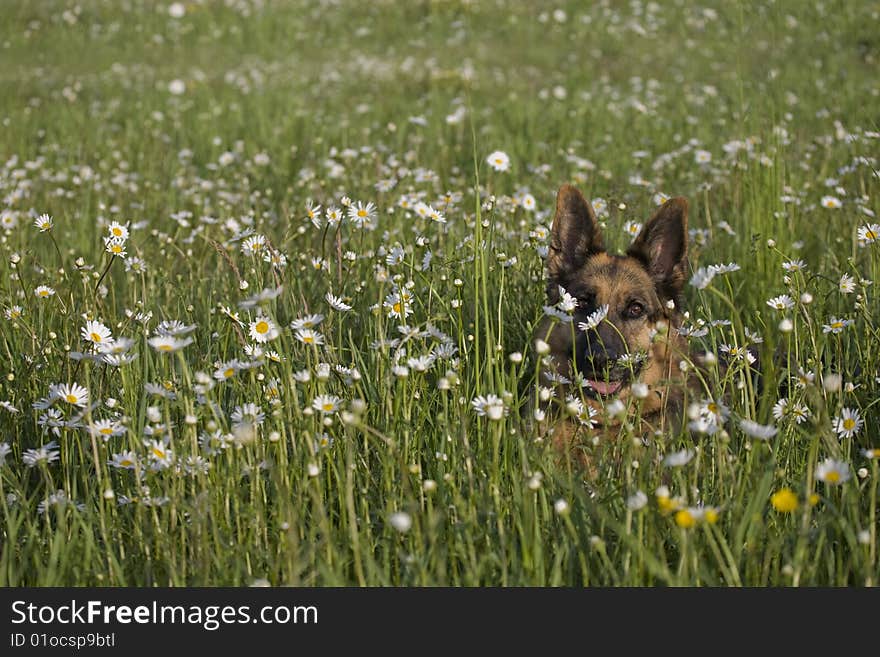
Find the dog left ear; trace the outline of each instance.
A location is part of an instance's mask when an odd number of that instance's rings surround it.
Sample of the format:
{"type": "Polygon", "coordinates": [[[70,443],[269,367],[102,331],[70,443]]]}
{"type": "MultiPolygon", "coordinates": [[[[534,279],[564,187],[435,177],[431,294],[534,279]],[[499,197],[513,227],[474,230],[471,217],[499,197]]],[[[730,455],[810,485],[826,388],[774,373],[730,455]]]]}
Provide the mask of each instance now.
{"type": "Polygon", "coordinates": [[[687,225],[688,203],[682,196],[666,201],[646,223],[636,239],[628,249],[627,254],[641,261],[653,278],[661,298],[670,299],[678,302],[687,273],[687,250],[688,238],[687,225]]]}

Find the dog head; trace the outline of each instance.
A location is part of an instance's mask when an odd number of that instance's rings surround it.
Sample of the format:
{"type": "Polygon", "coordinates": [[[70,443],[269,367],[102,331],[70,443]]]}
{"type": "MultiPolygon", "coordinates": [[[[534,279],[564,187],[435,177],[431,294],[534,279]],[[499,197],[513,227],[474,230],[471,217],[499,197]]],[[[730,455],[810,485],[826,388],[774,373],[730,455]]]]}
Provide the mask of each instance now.
{"type": "Polygon", "coordinates": [[[552,348],[556,360],[568,360],[567,371],[573,375],[580,374],[588,383],[587,392],[597,396],[620,394],[637,376],[644,380],[650,363],[654,336],[659,322],[666,322],[666,327],[676,324],[682,289],[687,273],[687,201],[683,198],[673,198],[664,203],[645,224],[625,255],[609,255],[604,248],[602,235],[594,211],[579,190],[564,184],[559,190],[548,255],[547,297],[551,305],[559,303],[564,292],[577,301],[570,330],[553,330],[552,348]]]}

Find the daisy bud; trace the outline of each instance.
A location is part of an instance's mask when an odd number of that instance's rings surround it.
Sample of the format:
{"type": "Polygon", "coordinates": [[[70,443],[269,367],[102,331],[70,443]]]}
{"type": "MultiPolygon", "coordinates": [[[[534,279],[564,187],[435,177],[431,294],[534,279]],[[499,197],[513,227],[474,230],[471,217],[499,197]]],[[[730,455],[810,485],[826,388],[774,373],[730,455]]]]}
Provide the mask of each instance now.
{"type": "Polygon", "coordinates": [[[858,532],[857,537],[858,542],[863,545],[867,545],[870,544],[871,535],[869,530],[862,530],[858,532]]]}
{"type": "MultiPolygon", "coordinates": [[[[648,501],[647,495],[643,491],[639,490],[627,498],[626,505],[628,510],[637,511],[645,507],[648,501]]],[[[663,496],[668,498],[668,494],[663,496]]]]}
{"type": "Polygon", "coordinates": [[[536,352],[540,355],[545,355],[549,353],[550,347],[548,343],[543,340],[539,339],[535,341],[535,346],[536,352]]]}
{"type": "Polygon", "coordinates": [[[115,492],[111,489],[106,489],[103,493],[103,497],[107,500],[111,500],[115,498],[115,492]]]}
{"type": "Polygon", "coordinates": [[[611,417],[615,417],[623,415],[625,413],[626,409],[625,405],[618,399],[616,399],[608,404],[606,408],[607,412],[611,417]]]}
{"type": "Polygon", "coordinates": [[[310,477],[317,477],[320,472],[318,465],[314,463],[309,463],[307,467],[307,472],[310,477]]]}
{"type": "Polygon", "coordinates": [[[412,518],[407,512],[395,512],[390,515],[389,522],[394,529],[401,533],[406,533],[412,528],[412,518]]]}
{"type": "Polygon", "coordinates": [[[554,508],[555,512],[559,515],[566,515],[570,509],[569,505],[565,499],[559,499],[554,502],[554,508]]]}
{"type": "Polygon", "coordinates": [[[838,374],[828,374],[823,377],[822,382],[825,391],[831,393],[840,391],[842,382],[842,377],[838,374]]]}
{"type": "Polygon", "coordinates": [[[239,286],[240,290],[244,290],[248,289],[249,285],[247,281],[246,280],[242,280],[239,282],[239,286]]]}
{"type": "Polygon", "coordinates": [[[521,363],[523,359],[523,356],[521,352],[514,352],[509,355],[510,361],[515,364],[521,363]]]}
{"type": "Polygon", "coordinates": [[[801,303],[805,305],[809,305],[813,301],[813,297],[809,292],[805,292],[801,294],[800,299],[801,303]]]}
{"type": "Polygon", "coordinates": [[[773,239],[769,239],[768,238],[767,243],[768,248],[774,248],[776,245],[776,241],[773,239]]]}
{"type": "Polygon", "coordinates": [[[860,479],[866,479],[869,473],[867,469],[868,468],[862,467],[858,469],[857,474],[860,479]]]}
{"type": "Polygon", "coordinates": [[[636,383],[632,384],[631,389],[633,396],[638,399],[643,399],[647,397],[649,393],[649,388],[645,383],[641,382],[636,383]]]}
{"type": "Polygon", "coordinates": [[[429,493],[435,491],[437,487],[437,482],[432,479],[427,479],[423,481],[422,487],[424,491],[429,493]]]}
{"type": "Polygon", "coordinates": [[[788,318],[784,318],[779,322],[778,326],[779,330],[783,333],[790,333],[793,329],[793,322],[788,318]]]}

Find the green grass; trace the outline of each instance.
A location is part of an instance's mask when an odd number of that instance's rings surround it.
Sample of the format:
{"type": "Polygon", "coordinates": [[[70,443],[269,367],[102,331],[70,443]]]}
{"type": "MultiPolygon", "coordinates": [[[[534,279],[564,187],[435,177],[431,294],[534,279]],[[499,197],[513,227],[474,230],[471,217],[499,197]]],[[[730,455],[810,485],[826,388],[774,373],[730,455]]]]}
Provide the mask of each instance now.
{"type": "Polygon", "coordinates": [[[858,230],[878,221],[877,6],[870,3],[674,3],[392,2],[189,1],[181,19],[151,1],[6,2],[0,32],[0,251],[0,352],[0,443],[0,584],[5,585],[353,585],[876,585],[878,460],[862,452],[878,448],[879,305],[876,296],[880,243],[859,243],[858,230]],[[690,323],[730,320],[691,340],[694,353],[751,343],[761,354],[762,381],[755,390],[738,363],[723,373],[711,368],[703,398],[723,400],[731,414],[711,436],[684,431],[636,446],[630,434],[591,447],[600,474],[592,481],[559,458],[520,411],[535,383],[536,359],[530,333],[544,311],[542,241],[529,233],[551,223],[556,189],[565,181],[606,202],[605,232],[611,249],[625,248],[624,222],[649,217],[656,192],[690,198],[691,269],[735,261],[742,269],[686,289],[690,323]],[[117,367],[69,355],[89,351],[80,331],[92,318],[132,341],[136,360],[117,367]],[[343,196],[378,206],[375,231],[342,224],[315,228],[305,217],[308,202],[343,208],[343,196]],[[280,331],[257,358],[248,332],[259,311],[237,305],[266,287],[283,291],[260,306],[280,331]],[[162,319],[196,326],[191,345],[163,354],[147,344],[162,319]],[[55,428],[34,407],[57,383],[86,386],[91,403],[82,409],[54,398],[55,428]],[[320,346],[300,343],[289,323],[314,312],[323,314],[320,346]],[[263,249],[287,256],[282,268],[242,252],[244,229],[267,238],[263,249]],[[502,397],[510,413],[499,422],[476,416],[470,401],[488,393],[502,397]],[[423,219],[397,204],[409,192],[445,213],[445,225],[423,219]],[[104,252],[110,221],[130,224],[125,260],[104,252]],[[457,350],[402,378],[393,370],[445,343],[457,350]],[[837,486],[817,479],[817,465],[828,457],[848,465],[850,478],[837,486]],[[837,436],[833,424],[844,408],[857,410],[865,424],[853,436],[837,436]],[[809,410],[809,420],[775,419],[771,409],[782,397],[809,410]],[[411,294],[406,322],[388,314],[385,297],[405,288],[411,294]],[[760,442],[741,431],[740,418],[777,426],[775,438],[760,442]],[[790,487],[799,502],[790,514],[773,509],[771,494],[790,487]],[[32,450],[55,440],[59,459],[30,465],[32,450]],[[485,157],[497,148],[511,156],[509,171],[492,171],[485,157]],[[311,410],[318,395],[337,395],[340,407],[327,415],[311,410]],[[89,424],[117,420],[121,435],[91,437],[89,424]],[[255,427],[232,416],[251,403],[266,415],[255,427]],[[693,449],[693,459],[679,468],[662,465],[665,455],[693,449]],[[213,373],[233,359],[247,365],[222,382],[213,373]],[[108,462],[127,451],[135,455],[135,469],[116,468],[108,462]],[[833,316],[854,321],[839,334],[822,332],[833,316]],[[784,293],[796,304],[782,313],[765,302],[784,293]],[[329,308],[328,291],[354,307],[347,313],[329,308]],[[47,233],[32,224],[44,212],[55,220],[47,233]],[[537,200],[534,212],[514,201],[528,192],[537,200]],[[795,385],[798,368],[816,375],[811,384],[795,385]],[[648,499],[642,509],[627,508],[638,490],[648,499]],[[839,289],[844,273],[855,279],[852,294],[839,289]],[[843,387],[823,386],[830,374],[841,374],[843,387]],[[805,271],[785,272],[790,260],[804,260],[805,271]],[[40,284],[56,290],[44,300],[33,293],[40,284]],[[184,94],[169,93],[172,79],[185,83],[184,94]],[[840,208],[822,207],[825,195],[840,199],[840,208]],[[147,443],[171,452],[161,463],[147,443]],[[140,257],[144,271],[125,269],[140,257]]]}

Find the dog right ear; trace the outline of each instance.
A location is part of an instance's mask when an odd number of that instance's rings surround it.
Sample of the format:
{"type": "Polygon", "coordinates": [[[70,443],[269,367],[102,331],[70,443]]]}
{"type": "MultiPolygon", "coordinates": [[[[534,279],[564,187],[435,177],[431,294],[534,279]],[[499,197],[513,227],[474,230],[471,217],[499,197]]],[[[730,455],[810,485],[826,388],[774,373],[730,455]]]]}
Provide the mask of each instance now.
{"type": "Polygon", "coordinates": [[[558,287],[566,282],[586,261],[593,254],[604,251],[602,236],[594,211],[579,190],[566,183],[559,189],[557,197],[556,213],[552,224],[547,262],[548,273],[547,294],[552,304],[558,301],[558,287]]]}

